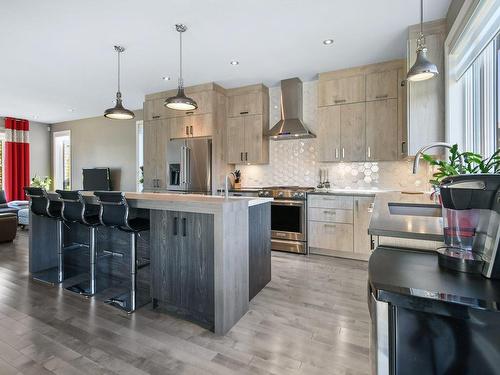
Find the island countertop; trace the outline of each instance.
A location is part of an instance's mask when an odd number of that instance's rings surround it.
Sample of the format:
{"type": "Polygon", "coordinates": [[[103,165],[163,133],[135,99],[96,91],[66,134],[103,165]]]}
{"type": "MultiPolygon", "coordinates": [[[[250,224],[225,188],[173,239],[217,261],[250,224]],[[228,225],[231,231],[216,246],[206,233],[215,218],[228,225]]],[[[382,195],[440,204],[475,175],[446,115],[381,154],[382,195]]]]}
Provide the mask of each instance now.
{"type": "Polygon", "coordinates": [[[389,203],[410,204],[433,204],[429,193],[417,194],[409,194],[397,192],[378,193],[375,198],[373,211],[369,226],[368,233],[372,235],[421,240],[426,240],[443,242],[442,217],[437,217],[399,215],[391,214],[389,210],[389,203]]]}

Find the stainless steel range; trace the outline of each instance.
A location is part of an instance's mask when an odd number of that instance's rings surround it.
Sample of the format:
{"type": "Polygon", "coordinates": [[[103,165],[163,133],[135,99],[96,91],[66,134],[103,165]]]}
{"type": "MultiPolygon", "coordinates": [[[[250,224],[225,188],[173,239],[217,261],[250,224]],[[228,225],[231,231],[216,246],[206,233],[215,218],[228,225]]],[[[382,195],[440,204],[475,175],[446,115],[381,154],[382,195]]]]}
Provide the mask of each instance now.
{"type": "Polygon", "coordinates": [[[272,250],[283,251],[303,254],[307,254],[307,193],[314,190],[314,188],[293,186],[279,186],[264,188],[258,192],[258,197],[272,197],[274,200],[271,205],[271,246],[272,250]]]}

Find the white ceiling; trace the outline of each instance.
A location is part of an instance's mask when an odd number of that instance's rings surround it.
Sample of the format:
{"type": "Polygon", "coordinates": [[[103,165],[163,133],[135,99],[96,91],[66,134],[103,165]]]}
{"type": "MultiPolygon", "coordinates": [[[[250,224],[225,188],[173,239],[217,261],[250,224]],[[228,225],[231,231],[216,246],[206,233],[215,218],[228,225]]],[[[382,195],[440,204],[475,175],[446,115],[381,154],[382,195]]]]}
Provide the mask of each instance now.
{"type": "MultiPolygon", "coordinates": [[[[112,106],[116,88],[116,56],[112,45],[121,44],[127,48],[122,57],[122,89],[125,106],[134,109],[141,108],[145,94],[175,88],[178,72],[178,35],[174,30],[174,23],[184,22],[190,29],[184,36],[184,77],[186,86],[212,81],[231,87],[261,82],[273,87],[282,79],[298,76],[304,80],[311,80],[319,72],[405,57],[407,26],[419,22],[419,0],[117,0],[25,0],[5,1],[0,3],[0,105],[0,116],[12,116],[51,123],[101,115],[106,108],[112,106]],[[329,37],[335,40],[332,46],[324,46],[321,42],[329,37]],[[228,63],[235,58],[241,65],[233,66],[228,63]],[[160,78],[166,75],[173,76],[167,83],[160,78]]],[[[425,20],[439,19],[446,15],[450,0],[426,1],[425,20]]]]}

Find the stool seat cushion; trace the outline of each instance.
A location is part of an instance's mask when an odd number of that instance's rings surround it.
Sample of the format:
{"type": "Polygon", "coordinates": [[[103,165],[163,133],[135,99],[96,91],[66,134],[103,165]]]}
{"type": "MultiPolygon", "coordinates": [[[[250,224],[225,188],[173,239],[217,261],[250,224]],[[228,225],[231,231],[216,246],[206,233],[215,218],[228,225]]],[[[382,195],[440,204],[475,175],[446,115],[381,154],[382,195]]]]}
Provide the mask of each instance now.
{"type": "Polygon", "coordinates": [[[23,225],[29,225],[29,209],[27,208],[23,208],[18,211],[18,224],[23,225]]]}
{"type": "MultiPolygon", "coordinates": [[[[149,230],[150,224],[149,220],[144,218],[140,218],[139,217],[135,218],[129,219],[128,223],[133,232],[138,232],[148,230],[149,230]]],[[[119,228],[126,231],[130,231],[130,229],[125,227],[121,227],[119,228]]]]}

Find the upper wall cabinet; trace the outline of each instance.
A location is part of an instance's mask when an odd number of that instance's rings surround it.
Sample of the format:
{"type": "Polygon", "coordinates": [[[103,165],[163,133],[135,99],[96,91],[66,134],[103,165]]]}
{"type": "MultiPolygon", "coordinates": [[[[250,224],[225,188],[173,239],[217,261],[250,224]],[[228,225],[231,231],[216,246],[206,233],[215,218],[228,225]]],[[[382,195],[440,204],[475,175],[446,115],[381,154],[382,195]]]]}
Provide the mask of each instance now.
{"type": "Polygon", "coordinates": [[[262,90],[257,90],[248,92],[236,93],[233,95],[228,96],[228,117],[234,117],[246,115],[258,115],[262,114],[263,108],[263,100],[264,94],[262,90]]]}
{"type": "Polygon", "coordinates": [[[318,86],[318,144],[319,160],[324,162],[347,161],[377,161],[398,160],[406,157],[405,148],[406,141],[405,122],[405,92],[402,88],[402,74],[405,64],[404,60],[393,61],[320,74],[318,86]]]}
{"type": "MultiPolygon", "coordinates": [[[[435,77],[428,80],[416,82],[407,82],[407,101],[408,149],[408,155],[415,155],[420,148],[434,142],[445,140],[445,104],[444,63],[444,43],[446,36],[446,20],[430,21],[424,25],[425,35],[425,42],[428,49],[427,58],[436,65],[440,74],[435,77]]],[[[419,25],[409,27],[409,34],[407,58],[407,70],[413,65],[416,59],[417,37],[420,29],[419,25]]]]}
{"type": "Polygon", "coordinates": [[[365,101],[365,77],[361,75],[330,79],[320,79],[318,86],[319,101],[318,106],[325,106],[361,102],[365,101]]]}
{"type": "Polygon", "coordinates": [[[269,93],[267,87],[261,84],[227,90],[228,109],[227,114],[226,145],[226,161],[230,164],[240,164],[244,163],[255,164],[264,164],[269,162],[269,139],[264,133],[269,129],[269,93]]]}
{"type": "Polygon", "coordinates": [[[398,98],[398,73],[397,69],[387,71],[371,73],[366,75],[366,101],[398,98]]]}

